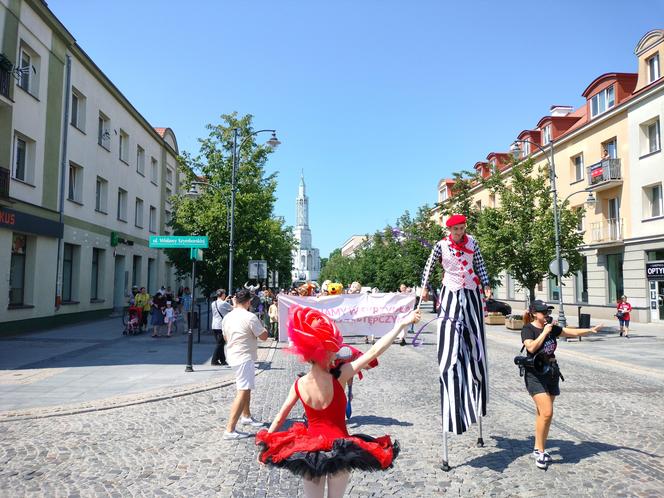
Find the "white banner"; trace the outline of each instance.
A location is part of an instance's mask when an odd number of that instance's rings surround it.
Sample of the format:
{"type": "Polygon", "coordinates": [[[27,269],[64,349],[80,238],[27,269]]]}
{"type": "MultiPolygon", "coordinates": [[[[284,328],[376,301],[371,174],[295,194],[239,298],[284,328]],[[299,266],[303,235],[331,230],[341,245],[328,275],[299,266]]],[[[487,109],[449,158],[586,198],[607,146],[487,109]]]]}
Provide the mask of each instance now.
{"type": "Polygon", "coordinates": [[[288,310],[293,305],[297,305],[314,308],[327,315],[334,320],[344,336],[358,336],[373,335],[380,337],[392,329],[398,317],[402,317],[414,308],[415,300],[415,294],[389,293],[381,293],[371,294],[345,294],[336,296],[310,297],[303,297],[280,294],[278,298],[280,341],[287,341],[288,310]]]}

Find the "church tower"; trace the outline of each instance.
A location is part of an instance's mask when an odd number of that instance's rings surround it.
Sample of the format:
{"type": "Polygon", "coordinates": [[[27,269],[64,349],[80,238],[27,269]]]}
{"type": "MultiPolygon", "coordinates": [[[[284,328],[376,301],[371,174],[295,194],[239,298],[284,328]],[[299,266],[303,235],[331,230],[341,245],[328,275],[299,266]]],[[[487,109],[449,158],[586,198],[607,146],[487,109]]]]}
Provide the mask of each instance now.
{"type": "Polygon", "coordinates": [[[294,230],[294,234],[296,241],[296,247],[293,251],[293,268],[292,277],[293,281],[305,281],[309,280],[314,281],[318,279],[320,268],[320,259],[318,249],[312,247],[312,240],[308,217],[309,207],[309,200],[306,194],[306,186],[302,175],[299,183],[298,194],[296,198],[296,224],[294,230]]]}

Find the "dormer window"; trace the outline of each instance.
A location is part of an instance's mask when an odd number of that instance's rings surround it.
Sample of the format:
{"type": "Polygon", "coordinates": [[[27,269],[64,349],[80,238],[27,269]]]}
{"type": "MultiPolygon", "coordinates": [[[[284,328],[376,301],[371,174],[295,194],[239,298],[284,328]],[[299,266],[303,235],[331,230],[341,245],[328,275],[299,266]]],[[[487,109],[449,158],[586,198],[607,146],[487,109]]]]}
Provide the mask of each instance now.
{"type": "Polygon", "coordinates": [[[648,83],[652,83],[661,77],[659,59],[659,54],[655,54],[655,55],[651,57],[646,60],[648,76],[648,83]]]}
{"type": "Polygon", "coordinates": [[[522,145],[523,157],[530,155],[530,143],[526,141],[525,141],[520,145],[522,145]]]}
{"type": "Polygon", "coordinates": [[[593,118],[605,112],[614,107],[615,103],[615,98],[614,85],[612,85],[595,95],[591,99],[591,117],[593,118]]]}
{"type": "Polygon", "coordinates": [[[551,126],[550,124],[545,126],[541,129],[542,139],[542,145],[546,145],[550,143],[551,141],[551,126]]]}
{"type": "Polygon", "coordinates": [[[446,188],[441,191],[441,202],[443,202],[447,200],[448,198],[448,192],[447,188],[446,188]]]}

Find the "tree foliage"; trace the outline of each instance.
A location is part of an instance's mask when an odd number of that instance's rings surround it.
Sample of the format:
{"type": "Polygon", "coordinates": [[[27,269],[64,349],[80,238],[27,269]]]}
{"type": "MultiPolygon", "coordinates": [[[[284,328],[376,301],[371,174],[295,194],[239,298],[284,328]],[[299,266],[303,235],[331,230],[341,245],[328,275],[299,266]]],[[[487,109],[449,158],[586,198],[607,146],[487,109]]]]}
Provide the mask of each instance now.
{"type": "MultiPolygon", "coordinates": [[[[186,190],[201,175],[210,186],[200,187],[201,195],[194,197],[184,195],[173,198],[173,212],[170,224],[176,234],[209,235],[209,247],[204,253],[204,261],[197,263],[197,275],[206,292],[228,285],[229,231],[233,142],[234,128],[238,128],[242,146],[239,151],[235,213],[235,227],[234,288],[241,286],[247,279],[248,262],[252,259],[267,259],[269,271],[275,270],[279,272],[280,286],[290,284],[291,253],[294,243],[292,229],[284,224],[283,219],[274,216],[273,210],[276,197],[277,173],[266,175],[264,166],[272,150],[267,146],[257,144],[255,138],[249,136],[252,132],[252,116],[248,115],[238,118],[237,113],[221,115],[222,124],[208,124],[209,136],[200,140],[200,154],[195,157],[185,154],[180,158],[181,168],[187,176],[186,190]]],[[[168,250],[169,258],[180,275],[187,274],[192,270],[188,250],[168,250]]]]}
{"type": "MultiPolygon", "coordinates": [[[[443,231],[431,218],[429,206],[422,206],[414,219],[407,210],[396,222],[394,226],[388,226],[370,236],[361,248],[351,257],[343,257],[339,249],[332,252],[325,266],[321,271],[320,279],[337,281],[347,285],[354,281],[360,282],[363,286],[376,287],[383,291],[395,291],[402,283],[413,286],[419,284],[423,268],[434,243],[441,238],[443,231]]],[[[439,282],[440,274],[435,274],[433,283],[439,282]]]]}
{"type": "MultiPolygon", "coordinates": [[[[484,258],[489,260],[494,268],[500,268],[510,274],[521,287],[528,291],[529,300],[534,300],[536,285],[550,276],[548,268],[550,263],[555,257],[555,233],[553,213],[553,201],[548,172],[544,170],[534,171],[533,161],[529,159],[512,165],[509,177],[497,172],[484,182],[484,186],[494,192],[499,200],[499,207],[482,209],[476,230],[479,235],[484,258]]],[[[581,255],[577,249],[583,242],[583,236],[576,229],[583,212],[570,210],[567,206],[559,206],[561,253],[569,262],[570,268],[567,276],[578,270],[581,264],[581,255]]]]}

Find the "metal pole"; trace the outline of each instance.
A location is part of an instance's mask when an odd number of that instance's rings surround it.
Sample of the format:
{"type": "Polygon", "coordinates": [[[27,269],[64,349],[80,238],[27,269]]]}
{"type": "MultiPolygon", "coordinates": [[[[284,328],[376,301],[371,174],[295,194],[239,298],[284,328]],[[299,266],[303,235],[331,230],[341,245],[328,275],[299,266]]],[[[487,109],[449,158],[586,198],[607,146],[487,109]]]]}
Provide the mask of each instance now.
{"type": "Polygon", "coordinates": [[[232,163],[231,194],[230,219],[229,261],[228,282],[228,292],[232,295],[234,294],[233,279],[234,251],[234,245],[235,211],[236,189],[236,181],[237,159],[238,154],[237,147],[237,143],[239,128],[234,128],[232,163]]]}
{"type": "Polygon", "coordinates": [[[549,160],[551,186],[553,197],[553,209],[555,233],[555,238],[556,258],[558,270],[559,300],[559,309],[558,324],[562,327],[566,327],[566,319],[563,306],[563,300],[562,281],[563,269],[560,238],[560,224],[556,183],[556,176],[554,159],[553,140],[550,143],[550,162],[549,160]]]}
{"type": "MultiPolygon", "coordinates": [[[[184,372],[193,372],[192,360],[193,342],[193,335],[192,324],[194,321],[195,285],[195,267],[196,261],[195,257],[192,261],[192,294],[191,298],[192,300],[191,313],[189,323],[187,342],[188,347],[187,350],[187,364],[184,372]]],[[[200,321],[200,316],[198,318],[200,321]]]]}

